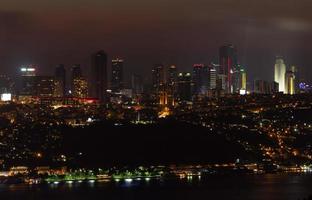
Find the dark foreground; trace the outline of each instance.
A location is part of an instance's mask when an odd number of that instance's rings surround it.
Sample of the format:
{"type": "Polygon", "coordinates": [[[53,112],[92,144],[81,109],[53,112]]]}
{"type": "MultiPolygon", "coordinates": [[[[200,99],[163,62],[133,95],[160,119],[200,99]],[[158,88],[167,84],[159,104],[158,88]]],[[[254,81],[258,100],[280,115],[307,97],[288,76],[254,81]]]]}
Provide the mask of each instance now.
{"type": "Polygon", "coordinates": [[[150,199],[154,200],[167,199],[188,199],[192,200],[203,199],[227,199],[240,200],[244,199],[253,200],[294,200],[306,198],[312,193],[312,174],[268,174],[264,175],[217,176],[202,178],[166,180],[136,180],[125,182],[82,182],[36,185],[0,185],[0,199],[51,200],[63,200],[67,199],[84,200],[106,199],[121,200],[145,200],[150,199]]]}

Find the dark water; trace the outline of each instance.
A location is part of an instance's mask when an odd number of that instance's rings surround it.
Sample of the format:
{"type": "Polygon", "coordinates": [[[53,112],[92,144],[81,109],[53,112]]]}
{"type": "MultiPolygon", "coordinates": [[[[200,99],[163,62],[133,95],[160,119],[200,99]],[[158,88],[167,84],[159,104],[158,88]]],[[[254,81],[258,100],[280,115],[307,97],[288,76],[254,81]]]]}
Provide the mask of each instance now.
{"type": "Polygon", "coordinates": [[[257,200],[295,200],[305,198],[312,194],[312,174],[274,174],[272,175],[253,175],[213,177],[197,179],[199,178],[177,180],[152,180],[148,181],[142,180],[134,180],[131,182],[94,182],[96,183],[85,182],[81,183],[75,182],[71,184],[67,183],[61,183],[57,185],[52,184],[28,186],[29,185],[0,185],[0,199],[23,199],[63,200],[67,199],[82,200],[104,199],[123,200],[149,200],[176,199],[180,200],[186,199],[190,200],[205,199],[227,199],[240,200],[244,199],[257,200]]]}

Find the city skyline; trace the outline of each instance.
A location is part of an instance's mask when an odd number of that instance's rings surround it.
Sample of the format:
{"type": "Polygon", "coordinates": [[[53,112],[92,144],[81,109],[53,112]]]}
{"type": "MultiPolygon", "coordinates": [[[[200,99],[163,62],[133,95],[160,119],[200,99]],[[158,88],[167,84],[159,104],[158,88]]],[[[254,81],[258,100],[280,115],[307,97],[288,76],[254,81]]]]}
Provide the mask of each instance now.
{"type": "Polygon", "coordinates": [[[162,62],[169,65],[174,64],[184,71],[188,71],[194,63],[207,63],[219,61],[217,49],[225,43],[232,43],[238,48],[238,60],[246,69],[252,79],[272,79],[273,75],[268,77],[275,62],[275,56],[283,56],[287,65],[296,65],[301,69],[301,73],[308,79],[311,72],[310,50],[308,45],[310,41],[311,27],[311,17],[307,9],[309,2],[294,5],[293,1],[275,1],[274,3],[266,1],[257,1],[251,2],[244,0],[233,2],[228,0],[214,1],[186,1],[172,2],[154,1],[148,3],[138,0],[129,2],[125,1],[99,1],[93,0],[86,2],[82,1],[68,2],[55,1],[51,2],[29,1],[26,4],[14,1],[1,3],[4,8],[0,12],[0,36],[1,40],[0,53],[0,62],[2,73],[15,74],[21,64],[36,63],[44,74],[52,73],[56,64],[62,63],[66,66],[70,66],[75,63],[79,63],[82,67],[89,66],[89,54],[99,49],[103,49],[108,53],[109,59],[116,56],[124,58],[127,63],[125,69],[126,77],[130,77],[130,72],[141,72],[145,76],[150,76],[150,67],[156,63],[162,62]]]}

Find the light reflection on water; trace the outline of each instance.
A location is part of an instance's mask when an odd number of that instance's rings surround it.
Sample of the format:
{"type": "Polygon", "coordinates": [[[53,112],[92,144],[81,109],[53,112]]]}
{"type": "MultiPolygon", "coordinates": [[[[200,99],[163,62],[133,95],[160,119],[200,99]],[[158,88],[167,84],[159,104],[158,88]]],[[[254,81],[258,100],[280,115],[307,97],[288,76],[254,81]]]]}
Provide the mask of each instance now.
{"type": "Polygon", "coordinates": [[[127,196],[132,195],[131,199],[141,200],[150,199],[203,199],[204,196],[211,197],[211,199],[230,199],[239,200],[243,199],[258,200],[295,200],[305,198],[312,194],[312,175],[298,175],[276,174],[267,174],[269,175],[224,176],[204,177],[206,176],[196,177],[187,177],[183,179],[178,179],[160,180],[151,179],[108,181],[110,180],[92,181],[86,181],[80,182],[76,181],[70,182],[61,182],[58,184],[26,185],[22,184],[18,185],[0,185],[0,197],[4,194],[10,197],[19,197],[17,199],[32,199],[31,196],[35,193],[41,199],[46,199],[45,196],[52,196],[57,198],[51,198],[63,200],[62,196],[66,196],[66,199],[90,200],[97,199],[101,196],[110,199],[128,199],[127,196]]]}

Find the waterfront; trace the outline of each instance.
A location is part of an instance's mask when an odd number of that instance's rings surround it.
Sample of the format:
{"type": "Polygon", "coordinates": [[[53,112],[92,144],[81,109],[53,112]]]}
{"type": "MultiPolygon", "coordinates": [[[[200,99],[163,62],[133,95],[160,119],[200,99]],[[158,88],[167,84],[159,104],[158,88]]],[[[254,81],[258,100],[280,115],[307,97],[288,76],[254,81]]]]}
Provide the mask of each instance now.
{"type": "Polygon", "coordinates": [[[98,199],[136,199],[140,200],[147,199],[231,199],[236,200],[240,199],[261,200],[293,200],[302,199],[311,195],[312,181],[312,174],[286,174],[244,175],[210,176],[212,177],[199,177],[180,179],[167,179],[163,180],[159,179],[142,180],[120,181],[103,181],[67,182],[55,184],[29,185],[25,184],[9,185],[0,185],[0,195],[1,199],[27,199],[31,200],[42,199],[56,199],[60,200],[67,199],[89,200],[98,199]]]}

